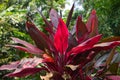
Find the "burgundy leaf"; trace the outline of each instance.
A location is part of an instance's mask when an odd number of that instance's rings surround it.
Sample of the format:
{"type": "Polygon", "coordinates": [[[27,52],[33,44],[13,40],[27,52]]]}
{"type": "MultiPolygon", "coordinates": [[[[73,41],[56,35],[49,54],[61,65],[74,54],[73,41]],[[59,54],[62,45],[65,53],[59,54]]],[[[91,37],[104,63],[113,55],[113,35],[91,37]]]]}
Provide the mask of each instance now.
{"type": "Polygon", "coordinates": [[[54,37],[54,44],[56,48],[59,52],[63,54],[66,50],[68,47],[68,37],[69,33],[67,28],[65,24],[62,19],[59,19],[59,22],[58,27],[56,33],[54,37]]]}
{"type": "Polygon", "coordinates": [[[120,41],[115,41],[111,42],[108,42],[96,44],[90,49],[85,51],[89,52],[89,54],[87,58],[89,60],[85,60],[86,62],[87,63],[91,61],[100,51],[112,49],[112,48],[117,46],[120,45],[120,41]],[[90,52],[93,52],[91,55],[90,52]]]}
{"type": "Polygon", "coordinates": [[[72,37],[75,35],[69,34],[68,43],[68,47],[67,51],[71,50],[74,46],[75,47],[78,43],[75,38],[76,37],[72,37]]]}
{"type": "Polygon", "coordinates": [[[91,80],[93,79],[89,76],[86,76],[86,79],[84,80],[91,80]]]}
{"type": "Polygon", "coordinates": [[[69,13],[67,18],[66,25],[68,27],[70,23],[72,16],[74,8],[74,4],[73,4],[71,9],[69,13]]]}
{"type": "Polygon", "coordinates": [[[36,50],[36,51],[32,49],[20,46],[14,45],[6,45],[9,46],[13,47],[19,50],[27,52],[31,54],[42,55],[43,52],[39,52],[39,50],[36,50]]]}
{"type": "Polygon", "coordinates": [[[32,67],[30,68],[35,67],[39,64],[43,62],[43,59],[35,57],[33,58],[25,58],[21,60],[19,64],[18,69],[32,67]]]}
{"type": "Polygon", "coordinates": [[[52,9],[51,8],[50,15],[49,13],[51,21],[54,27],[57,28],[58,26],[60,16],[58,14],[56,10],[52,9]]]}
{"type": "Polygon", "coordinates": [[[0,70],[13,70],[17,68],[19,64],[20,61],[15,61],[17,62],[13,62],[11,63],[6,65],[2,65],[0,68],[0,70]]]}
{"type": "Polygon", "coordinates": [[[79,44],[83,42],[88,39],[88,33],[85,33],[82,37],[78,39],[78,42],[79,44]]]}
{"type": "Polygon", "coordinates": [[[37,29],[35,25],[33,23],[27,22],[26,21],[27,29],[27,30],[31,37],[35,42],[38,47],[43,50],[47,49],[50,50],[54,47],[53,43],[44,33],[37,29]]]}
{"type": "Polygon", "coordinates": [[[54,31],[47,27],[44,29],[50,33],[49,36],[50,34],[53,38],[54,32],[54,31]]]}
{"type": "MultiPolygon", "coordinates": [[[[112,49],[114,47],[120,45],[120,41],[113,41],[115,42],[111,42],[101,43],[97,44],[90,49],[83,52],[85,53],[86,52],[90,54],[83,60],[85,62],[82,62],[82,66],[81,67],[83,66],[92,60],[93,60],[93,59],[100,51],[112,49]],[[97,45],[97,46],[96,47],[96,45],[97,45]]],[[[81,64],[81,63],[80,62],[80,64],[81,64]]]]}
{"type": "Polygon", "coordinates": [[[82,22],[82,18],[79,16],[78,16],[76,24],[76,34],[78,41],[80,40],[82,40],[80,39],[85,40],[87,36],[85,37],[86,34],[89,35],[87,34],[88,32],[86,25],[82,22]],[[82,39],[82,38],[83,38],[84,39],[82,39]]]}
{"type": "Polygon", "coordinates": [[[38,50],[32,49],[20,46],[14,45],[7,45],[13,47],[19,50],[27,52],[33,54],[42,55],[40,54],[44,52],[40,50],[38,50]]]}
{"type": "Polygon", "coordinates": [[[13,38],[12,38],[14,42],[15,40],[15,43],[18,43],[24,45],[22,46],[26,46],[25,47],[14,45],[9,45],[7,46],[11,46],[16,48],[20,50],[26,51],[26,52],[34,54],[38,54],[43,53],[43,51],[29,43],[25,41],[21,40],[17,38],[13,38]]]}
{"type": "Polygon", "coordinates": [[[96,50],[104,50],[111,49],[116,46],[120,45],[120,41],[113,41],[111,42],[106,42],[97,44],[93,46],[93,49],[96,50]]]}
{"type": "Polygon", "coordinates": [[[18,61],[13,63],[7,64],[9,65],[4,65],[0,67],[0,70],[16,70],[12,73],[10,73],[5,76],[14,77],[22,77],[33,74],[41,70],[43,70],[43,68],[35,68],[38,64],[42,63],[43,60],[39,58],[35,57],[33,58],[25,58],[20,61],[18,61]]]}
{"type": "Polygon", "coordinates": [[[71,54],[77,54],[83,52],[83,51],[91,49],[97,42],[98,44],[98,42],[101,38],[102,35],[98,35],[94,37],[89,39],[75,47],[69,52],[68,51],[68,56],[71,54]]]}
{"type": "Polygon", "coordinates": [[[89,34],[90,32],[89,37],[90,37],[94,36],[98,34],[98,22],[96,14],[96,11],[94,10],[93,9],[88,20],[86,24],[89,34]]]}
{"type": "Polygon", "coordinates": [[[120,45],[120,41],[114,41],[112,42],[107,42],[96,44],[89,50],[87,52],[95,51],[94,52],[95,54],[94,55],[101,51],[106,50],[112,49],[112,48],[120,45]]]}
{"type": "Polygon", "coordinates": [[[90,53],[92,50],[93,53],[87,56],[90,58],[88,60],[84,60],[87,61],[83,63],[87,63],[91,61],[100,51],[112,49],[112,48],[117,46],[120,45],[120,41],[114,41],[112,42],[100,43],[93,46],[90,50],[85,50],[90,53]]]}
{"type": "Polygon", "coordinates": [[[115,75],[117,76],[113,75],[111,76],[107,76],[107,79],[112,80],[120,80],[120,76],[115,75]]]}
{"type": "Polygon", "coordinates": [[[72,30],[70,31],[70,35],[67,27],[69,26],[73,11],[74,7],[74,3],[73,5],[68,16],[66,24],[64,22],[53,8],[50,12],[50,17],[51,21],[49,22],[42,13],[38,10],[42,17],[46,25],[45,29],[49,32],[45,33],[41,32],[32,22],[34,21],[28,22],[27,20],[26,24],[26,28],[31,37],[34,41],[36,45],[36,46],[33,45],[25,41],[21,40],[17,38],[12,38],[14,42],[19,44],[7,45],[13,47],[14,47],[20,50],[25,51],[29,53],[40,55],[40,58],[35,57],[29,58],[25,58],[20,61],[18,61],[11,63],[7,65],[0,66],[0,70],[14,70],[14,72],[8,74],[5,76],[14,77],[23,77],[27,76],[32,75],[43,70],[47,71],[49,74],[49,70],[52,75],[49,76],[49,78],[43,78],[46,79],[50,79],[61,80],[65,79],[76,80],[80,79],[83,80],[88,80],[97,79],[102,76],[102,78],[109,79],[118,80],[120,77],[115,75],[106,75],[106,73],[110,72],[110,74],[117,74],[117,70],[119,66],[119,58],[120,57],[115,54],[114,56],[115,51],[114,47],[120,45],[120,37],[114,37],[105,39],[101,41],[100,40],[102,35],[100,33],[98,36],[98,22],[95,10],[92,10],[89,19],[86,24],[86,26],[82,21],[82,17],[78,16],[76,23],[72,30]],[[101,50],[101,54],[105,50],[110,50],[108,49],[113,49],[110,54],[108,57],[108,55],[98,58],[99,57],[99,53],[101,50]],[[96,75],[91,77],[92,73],[96,73],[94,74],[96,75]],[[95,64],[95,61],[99,62],[97,63],[99,64],[95,64]],[[102,63],[104,63],[108,64],[106,65],[102,63]],[[97,71],[94,70],[98,69],[97,70],[97,71]],[[41,66],[40,68],[38,67],[41,66]]]}
{"type": "Polygon", "coordinates": [[[20,61],[13,62],[7,65],[4,65],[0,67],[0,70],[15,70],[13,69],[17,70],[20,70],[24,68],[31,68],[35,67],[39,64],[42,63],[43,59],[35,57],[33,58],[25,58],[20,61]]]}
{"type": "Polygon", "coordinates": [[[12,73],[7,74],[6,76],[13,77],[26,77],[24,76],[32,75],[43,70],[47,70],[44,68],[24,68],[24,69],[17,71],[15,71],[12,73]]]}

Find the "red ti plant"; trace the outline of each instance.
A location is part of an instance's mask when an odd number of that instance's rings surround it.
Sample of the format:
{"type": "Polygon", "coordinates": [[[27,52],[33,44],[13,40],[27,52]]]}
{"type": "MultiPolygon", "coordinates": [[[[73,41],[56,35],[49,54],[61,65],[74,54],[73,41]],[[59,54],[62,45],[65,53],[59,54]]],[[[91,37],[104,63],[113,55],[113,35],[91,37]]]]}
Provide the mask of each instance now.
{"type": "MultiPolygon", "coordinates": [[[[28,21],[26,23],[26,28],[29,34],[34,41],[36,45],[33,45],[25,41],[21,40],[17,38],[12,38],[15,43],[18,43],[22,45],[18,45],[14,44],[8,46],[14,47],[18,49],[29,53],[34,55],[36,57],[30,58],[25,58],[20,61],[13,62],[7,65],[1,65],[0,70],[13,70],[15,71],[4,76],[13,77],[24,77],[30,75],[32,75],[43,70],[46,71],[46,76],[40,76],[40,77],[45,80],[49,80],[47,78],[51,80],[94,80],[101,79],[101,80],[105,79],[105,80],[109,79],[116,80],[120,79],[120,77],[118,76],[112,75],[111,76],[112,72],[108,72],[110,69],[110,67],[115,61],[113,56],[117,54],[115,51],[115,47],[119,45],[120,43],[119,39],[117,38],[109,40],[101,40],[102,35],[98,33],[98,22],[95,9],[94,11],[93,9],[88,20],[86,24],[83,22],[81,16],[77,17],[76,23],[72,30],[68,30],[68,28],[72,14],[74,6],[75,5],[73,5],[69,14],[66,24],[64,22],[54,9],[51,9],[50,14],[50,16],[51,22],[47,21],[47,19],[43,16],[41,12],[39,11],[44,20],[46,25],[46,29],[48,32],[48,34],[41,32],[32,22],[28,21]],[[106,52],[108,53],[110,54],[106,54],[106,52]]],[[[116,63],[117,65],[118,67],[118,63],[116,63]]]]}

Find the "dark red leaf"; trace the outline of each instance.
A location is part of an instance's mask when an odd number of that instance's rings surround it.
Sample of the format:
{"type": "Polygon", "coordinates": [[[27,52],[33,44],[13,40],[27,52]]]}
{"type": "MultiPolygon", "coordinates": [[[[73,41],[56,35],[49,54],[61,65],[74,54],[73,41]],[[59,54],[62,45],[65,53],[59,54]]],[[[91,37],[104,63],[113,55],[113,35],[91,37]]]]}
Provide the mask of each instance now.
{"type": "Polygon", "coordinates": [[[112,42],[100,43],[95,45],[90,49],[85,51],[84,53],[87,52],[90,54],[88,55],[83,63],[83,65],[84,65],[92,60],[100,51],[112,49],[114,47],[120,45],[120,41],[116,41],[112,42]],[[96,47],[96,45],[97,45],[97,46],[96,47]]]}
{"type": "Polygon", "coordinates": [[[19,50],[27,52],[33,54],[40,55],[44,52],[43,51],[36,49],[33,48],[33,49],[28,48],[20,46],[14,45],[7,45],[13,47],[19,50]]]}
{"type": "Polygon", "coordinates": [[[68,47],[68,37],[69,33],[67,28],[65,24],[62,19],[59,19],[59,22],[58,27],[56,33],[54,37],[54,44],[57,50],[62,54],[65,52],[68,47]]]}
{"type": "Polygon", "coordinates": [[[0,67],[0,70],[10,70],[17,69],[15,70],[19,69],[31,67],[35,67],[36,66],[40,63],[42,63],[43,59],[35,57],[33,58],[25,58],[20,61],[13,62],[7,65],[4,65],[0,67]],[[7,69],[7,67],[8,67],[8,68],[7,69]]]}
{"type": "Polygon", "coordinates": [[[95,57],[100,51],[112,49],[112,48],[117,46],[120,45],[120,41],[112,41],[114,42],[110,42],[100,43],[95,45],[89,50],[85,50],[90,53],[91,51],[94,52],[90,57],[89,56],[89,54],[88,56],[89,58],[87,62],[87,59],[86,62],[87,63],[95,57]]]}
{"type": "Polygon", "coordinates": [[[115,75],[117,76],[113,75],[111,76],[107,76],[107,79],[112,80],[120,80],[120,76],[115,75]]]}
{"type": "Polygon", "coordinates": [[[82,40],[85,40],[87,36],[86,37],[84,37],[86,34],[89,35],[87,34],[88,32],[86,25],[82,22],[82,18],[79,15],[77,19],[77,22],[76,22],[76,36],[77,36],[77,39],[79,42],[80,40],[82,41],[82,40]],[[83,38],[83,39],[82,38],[83,38]],[[82,39],[82,40],[81,40],[82,39]]]}
{"type": "Polygon", "coordinates": [[[90,49],[97,43],[98,43],[98,42],[101,38],[102,35],[98,35],[94,37],[89,39],[75,47],[69,52],[68,51],[68,56],[71,54],[77,54],[90,49]]]}
{"type": "Polygon", "coordinates": [[[44,52],[35,46],[25,41],[21,40],[17,38],[12,38],[14,42],[15,40],[15,43],[18,43],[23,45],[23,46],[11,45],[7,45],[10,46],[14,47],[20,50],[26,51],[26,52],[34,54],[38,54],[38,56],[41,52],[42,53],[44,52]],[[26,47],[23,47],[24,45],[26,47]]]}
{"type": "Polygon", "coordinates": [[[13,70],[17,68],[19,64],[20,61],[15,61],[17,62],[13,62],[11,63],[6,65],[2,65],[0,68],[0,70],[13,70]]]}
{"type": "Polygon", "coordinates": [[[50,15],[49,13],[51,21],[54,27],[57,28],[58,26],[60,16],[58,14],[56,10],[52,9],[51,8],[50,15]]]}
{"type": "Polygon", "coordinates": [[[69,44],[67,51],[70,51],[71,49],[71,48],[75,47],[78,43],[75,38],[74,35],[70,34],[69,33],[68,46],[69,44]]]}
{"type": "Polygon", "coordinates": [[[89,76],[86,76],[86,79],[84,80],[91,80],[93,79],[89,76]]]}
{"type": "Polygon", "coordinates": [[[96,44],[89,50],[87,50],[89,51],[85,50],[90,53],[92,50],[93,54],[92,55],[88,55],[89,58],[88,61],[86,59],[86,62],[89,62],[91,60],[101,51],[106,50],[112,49],[112,48],[117,46],[120,45],[120,41],[114,41],[112,42],[108,42],[96,44]]]}
{"type": "Polygon", "coordinates": [[[89,34],[90,32],[89,37],[92,37],[98,34],[98,22],[96,14],[96,11],[94,10],[93,9],[88,20],[86,24],[89,34]]]}
{"type": "Polygon", "coordinates": [[[88,39],[88,33],[85,33],[82,37],[78,39],[78,42],[79,44],[83,42],[88,39]]]}
{"type": "Polygon", "coordinates": [[[24,69],[17,71],[12,72],[14,73],[10,73],[4,76],[15,77],[24,77],[30,75],[32,75],[43,70],[47,70],[43,68],[24,68],[24,69]]]}
{"type": "Polygon", "coordinates": [[[49,50],[53,49],[54,46],[52,41],[42,32],[36,28],[36,27],[33,23],[27,22],[26,21],[27,29],[27,30],[31,37],[35,42],[38,47],[39,48],[43,50],[48,49],[49,50]]]}
{"type": "Polygon", "coordinates": [[[16,77],[24,77],[24,76],[33,74],[43,69],[41,68],[35,68],[38,64],[42,63],[43,59],[35,57],[33,58],[25,58],[20,61],[18,61],[13,63],[7,64],[9,65],[4,65],[0,67],[0,70],[16,70],[14,72],[7,75],[5,76],[16,77]]]}
{"type": "Polygon", "coordinates": [[[68,27],[70,23],[72,16],[74,8],[74,4],[73,4],[71,9],[69,13],[67,18],[66,25],[68,27]]]}
{"type": "Polygon", "coordinates": [[[112,42],[106,42],[97,44],[93,46],[93,49],[96,50],[106,50],[111,49],[116,46],[120,45],[120,41],[114,41],[112,42]]]}

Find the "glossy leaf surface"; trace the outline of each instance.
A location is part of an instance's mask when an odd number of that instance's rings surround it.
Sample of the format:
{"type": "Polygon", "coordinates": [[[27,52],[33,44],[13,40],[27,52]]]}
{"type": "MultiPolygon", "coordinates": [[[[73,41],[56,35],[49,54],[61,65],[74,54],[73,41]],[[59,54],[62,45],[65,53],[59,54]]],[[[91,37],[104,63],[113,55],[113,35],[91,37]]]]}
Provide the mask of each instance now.
{"type": "Polygon", "coordinates": [[[65,52],[68,47],[68,34],[69,36],[68,30],[65,24],[62,19],[59,19],[59,23],[58,26],[54,39],[54,44],[56,48],[61,54],[65,53],[65,52]]]}

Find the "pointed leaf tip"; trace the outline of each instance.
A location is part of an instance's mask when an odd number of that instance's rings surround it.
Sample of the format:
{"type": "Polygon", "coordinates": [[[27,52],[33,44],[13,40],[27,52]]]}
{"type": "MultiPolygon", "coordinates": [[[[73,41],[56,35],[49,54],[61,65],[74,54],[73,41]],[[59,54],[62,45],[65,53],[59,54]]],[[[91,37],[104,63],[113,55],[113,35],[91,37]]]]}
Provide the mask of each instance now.
{"type": "Polygon", "coordinates": [[[15,77],[24,77],[30,75],[32,75],[43,70],[47,70],[43,68],[24,68],[24,69],[17,71],[19,72],[15,71],[12,73],[10,73],[4,76],[15,77]]]}
{"type": "Polygon", "coordinates": [[[89,37],[92,37],[98,34],[98,20],[96,15],[96,11],[94,10],[92,10],[89,18],[86,24],[87,28],[89,32],[89,37]]]}
{"type": "Polygon", "coordinates": [[[50,11],[49,17],[50,16],[51,21],[54,27],[57,28],[58,26],[60,16],[58,14],[56,10],[52,9],[50,11]]]}
{"type": "Polygon", "coordinates": [[[78,16],[76,23],[76,35],[78,40],[85,37],[83,36],[88,33],[87,27],[86,26],[82,20],[82,17],[80,16],[78,16]]]}
{"type": "Polygon", "coordinates": [[[113,75],[105,77],[108,79],[106,80],[120,80],[120,76],[116,75],[113,75]]]}
{"type": "Polygon", "coordinates": [[[74,4],[75,4],[74,2],[69,13],[67,18],[66,25],[68,27],[70,23],[72,16],[74,9],[74,4]]]}
{"type": "Polygon", "coordinates": [[[48,50],[52,49],[50,48],[53,47],[54,44],[52,42],[46,34],[42,32],[32,23],[26,22],[27,27],[26,25],[27,29],[27,30],[29,34],[34,41],[38,48],[40,48],[42,50],[48,49],[48,50]]]}
{"type": "Polygon", "coordinates": [[[91,14],[96,14],[96,10],[92,10],[91,14]]]}
{"type": "Polygon", "coordinates": [[[42,70],[45,70],[42,68],[35,68],[37,65],[43,62],[43,59],[35,57],[33,58],[25,58],[20,61],[13,62],[8,65],[4,65],[0,67],[0,70],[13,70],[15,71],[6,75],[6,76],[13,77],[25,77],[25,76],[34,74],[42,70]]]}
{"type": "Polygon", "coordinates": [[[25,51],[29,53],[41,55],[39,54],[44,52],[35,46],[27,42],[17,38],[11,37],[14,42],[17,43],[22,44],[22,46],[14,45],[7,45],[13,47],[14,47],[20,50],[25,51]]]}
{"type": "Polygon", "coordinates": [[[68,46],[68,37],[69,33],[67,28],[65,24],[61,18],[60,17],[58,27],[56,33],[54,37],[54,44],[56,48],[60,53],[64,53],[66,50],[68,46]]]}
{"type": "Polygon", "coordinates": [[[27,28],[32,26],[36,26],[31,23],[32,22],[27,21],[26,24],[26,29],[29,30],[27,28]]]}
{"type": "Polygon", "coordinates": [[[96,36],[95,36],[89,39],[84,42],[73,48],[72,49],[69,53],[68,51],[68,57],[71,53],[74,54],[78,54],[79,52],[79,54],[86,50],[88,50],[92,48],[96,43],[98,43],[102,36],[101,34],[96,36]]]}

